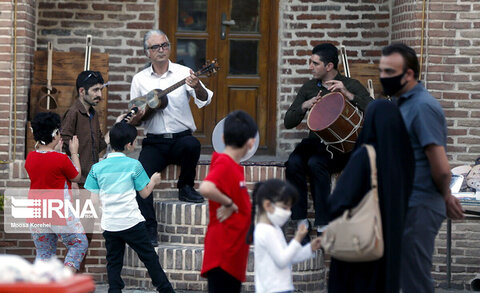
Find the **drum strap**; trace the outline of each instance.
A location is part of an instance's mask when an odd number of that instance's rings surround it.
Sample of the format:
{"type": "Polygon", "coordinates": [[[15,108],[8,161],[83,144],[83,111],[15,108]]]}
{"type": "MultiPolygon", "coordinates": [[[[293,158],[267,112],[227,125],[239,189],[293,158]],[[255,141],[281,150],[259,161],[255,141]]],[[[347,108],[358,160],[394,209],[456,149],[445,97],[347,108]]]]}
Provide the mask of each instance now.
{"type": "Polygon", "coordinates": [[[350,133],[344,138],[340,137],[338,134],[331,130],[332,129],[327,128],[332,135],[338,140],[334,142],[327,142],[322,139],[316,132],[314,132],[319,138],[326,146],[326,150],[330,153],[331,157],[332,160],[333,158],[333,153],[329,148],[331,147],[339,151],[344,153],[346,151],[345,150],[342,145],[341,149],[333,144],[337,144],[345,142],[355,143],[355,141],[349,140],[347,139],[349,138],[355,133],[360,130],[361,126],[361,122],[363,121],[363,113],[360,111],[355,106],[355,111],[348,117],[346,117],[342,115],[353,127],[350,133]],[[360,118],[358,123],[356,124],[352,123],[350,119],[352,118],[355,113],[357,113],[358,114],[360,118]]]}

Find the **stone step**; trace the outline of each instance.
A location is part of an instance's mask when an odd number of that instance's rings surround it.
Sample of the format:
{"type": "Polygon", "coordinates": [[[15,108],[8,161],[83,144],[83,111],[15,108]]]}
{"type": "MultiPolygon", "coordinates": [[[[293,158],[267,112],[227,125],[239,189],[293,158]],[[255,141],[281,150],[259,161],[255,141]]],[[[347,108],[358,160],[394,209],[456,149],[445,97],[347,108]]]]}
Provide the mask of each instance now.
{"type": "MultiPolygon", "coordinates": [[[[203,259],[203,245],[179,245],[162,243],[156,250],[159,256],[160,262],[175,290],[184,290],[207,291],[207,281],[200,276],[203,259]]],[[[293,265],[293,277],[295,289],[304,292],[319,292],[325,288],[326,272],[322,253],[318,250],[316,257],[297,264],[293,265]]],[[[128,287],[142,288],[152,288],[151,282],[146,269],[133,250],[129,247],[127,247],[122,275],[125,282],[128,287]]],[[[243,292],[254,292],[254,259],[253,246],[251,246],[249,256],[247,270],[247,280],[243,285],[243,292]]]]}

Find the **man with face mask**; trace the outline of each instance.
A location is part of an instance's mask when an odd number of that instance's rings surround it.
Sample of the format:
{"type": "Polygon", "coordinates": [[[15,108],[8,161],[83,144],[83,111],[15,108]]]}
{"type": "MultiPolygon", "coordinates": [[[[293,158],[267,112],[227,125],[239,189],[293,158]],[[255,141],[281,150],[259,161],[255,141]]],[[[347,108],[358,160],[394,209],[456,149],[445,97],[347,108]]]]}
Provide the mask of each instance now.
{"type": "Polygon", "coordinates": [[[449,186],[451,178],[450,168],[446,154],[447,128],[445,117],[442,108],[436,99],[432,96],[428,92],[418,80],[419,76],[419,64],[415,50],[403,44],[393,44],[383,48],[379,67],[381,83],[385,94],[390,96],[399,107],[408,131],[415,158],[415,170],[413,190],[410,197],[402,243],[401,285],[403,292],[434,292],[434,285],[431,277],[432,257],[435,238],[446,215],[453,219],[463,219],[463,212],[459,200],[452,195],[449,186]]]}
{"type": "MultiPolygon", "coordinates": [[[[297,202],[292,208],[292,219],[301,222],[307,218],[307,176],[310,176],[310,184],[315,210],[315,225],[319,235],[328,223],[328,214],[327,201],[331,188],[331,174],[339,172],[344,168],[350,153],[342,153],[334,149],[328,150],[326,145],[322,142],[316,134],[310,131],[308,138],[304,138],[289,157],[286,163],[286,179],[299,191],[299,198],[297,202]]],[[[355,106],[361,111],[364,112],[368,103],[373,100],[366,89],[357,80],[346,77],[340,74],[337,69],[338,61],[338,49],[328,42],[315,46],[309,61],[309,68],[312,72],[313,78],[303,84],[293,102],[285,114],[284,124],[287,129],[294,128],[300,124],[308,111],[323,96],[331,92],[340,92],[355,106]]],[[[308,235],[303,243],[309,240],[308,235]]]]}

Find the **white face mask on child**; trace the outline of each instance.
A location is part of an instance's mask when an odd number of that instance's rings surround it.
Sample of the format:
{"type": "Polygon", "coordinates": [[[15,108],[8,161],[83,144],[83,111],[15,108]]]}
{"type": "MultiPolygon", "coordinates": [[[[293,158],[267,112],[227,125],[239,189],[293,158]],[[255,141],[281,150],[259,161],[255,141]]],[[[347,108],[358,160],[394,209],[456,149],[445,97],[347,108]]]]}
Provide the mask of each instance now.
{"type": "Polygon", "coordinates": [[[281,227],[287,222],[291,215],[291,211],[274,205],[274,212],[272,213],[267,212],[267,216],[271,223],[280,227],[281,227]]]}

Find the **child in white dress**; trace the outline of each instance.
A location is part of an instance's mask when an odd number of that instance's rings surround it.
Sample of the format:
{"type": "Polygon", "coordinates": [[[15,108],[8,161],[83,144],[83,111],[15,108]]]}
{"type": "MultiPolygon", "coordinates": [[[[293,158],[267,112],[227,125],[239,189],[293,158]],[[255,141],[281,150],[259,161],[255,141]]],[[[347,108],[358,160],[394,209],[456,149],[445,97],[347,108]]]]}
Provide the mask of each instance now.
{"type": "Polygon", "coordinates": [[[258,207],[258,221],[254,229],[255,280],[255,288],[257,293],[272,292],[294,292],[292,276],[292,264],[303,261],[315,256],[314,251],[320,248],[320,238],[315,239],[309,243],[303,246],[300,243],[308,232],[307,227],[303,224],[300,225],[293,239],[287,244],[285,237],[281,228],[288,220],[291,214],[291,207],[295,201],[298,195],[294,187],[284,181],[276,179],[273,179],[257,183],[253,192],[252,227],[249,235],[252,235],[255,211],[258,207]]]}

